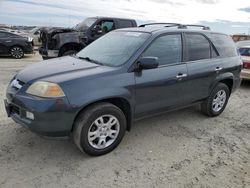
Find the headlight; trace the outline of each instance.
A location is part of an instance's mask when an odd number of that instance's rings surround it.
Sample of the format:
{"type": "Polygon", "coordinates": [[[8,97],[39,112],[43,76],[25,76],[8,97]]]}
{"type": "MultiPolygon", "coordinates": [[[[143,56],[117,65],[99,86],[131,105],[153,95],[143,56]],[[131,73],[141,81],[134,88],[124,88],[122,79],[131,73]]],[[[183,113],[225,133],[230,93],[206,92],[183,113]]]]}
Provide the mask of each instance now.
{"type": "Polygon", "coordinates": [[[64,93],[58,84],[54,83],[52,83],[44,81],[38,81],[34,83],[27,89],[26,93],[37,96],[44,97],[62,97],[66,95],[64,93]]]}
{"type": "Polygon", "coordinates": [[[28,42],[32,42],[33,40],[33,38],[29,37],[28,38],[28,42]]]}

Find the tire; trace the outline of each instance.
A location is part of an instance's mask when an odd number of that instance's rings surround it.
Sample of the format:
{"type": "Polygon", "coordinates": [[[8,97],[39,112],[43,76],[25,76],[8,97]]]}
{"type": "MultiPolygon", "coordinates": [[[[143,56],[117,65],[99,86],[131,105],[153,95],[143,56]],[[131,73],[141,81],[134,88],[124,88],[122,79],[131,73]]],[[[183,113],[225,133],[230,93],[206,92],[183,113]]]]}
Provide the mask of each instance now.
{"type": "Polygon", "coordinates": [[[206,115],[210,117],[214,117],[220,115],[224,110],[227,104],[230,94],[230,93],[229,89],[227,85],[223,83],[220,83],[215,86],[210,95],[201,105],[201,111],[206,115]]]}
{"type": "Polygon", "coordinates": [[[64,56],[76,54],[78,52],[75,50],[68,50],[64,52],[63,52],[61,56],[64,56]]]}
{"type": "Polygon", "coordinates": [[[89,107],[85,110],[79,114],[74,124],[73,133],[73,138],[75,143],[80,150],[90,155],[97,156],[105,154],[111,151],[117,147],[121,141],[125,133],[126,129],[126,119],[124,114],[121,109],[114,105],[109,103],[98,103],[100,104],[95,104],[89,107]],[[106,122],[110,122],[115,125],[108,126],[106,122]],[[104,123],[103,125],[101,122],[102,118],[104,123]]]}
{"type": "Polygon", "coordinates": [[[16,59],[20,59],[24,56],[24,52],[22,48],[18,46],[13,46],[12,48],[11,46],[10,52],[11,56],[16,59]]]}
{"type": "Polygon", "coordinates": [[[45,60],[52,59],[50,57],[42,56],[42,59],[45,60]]]}

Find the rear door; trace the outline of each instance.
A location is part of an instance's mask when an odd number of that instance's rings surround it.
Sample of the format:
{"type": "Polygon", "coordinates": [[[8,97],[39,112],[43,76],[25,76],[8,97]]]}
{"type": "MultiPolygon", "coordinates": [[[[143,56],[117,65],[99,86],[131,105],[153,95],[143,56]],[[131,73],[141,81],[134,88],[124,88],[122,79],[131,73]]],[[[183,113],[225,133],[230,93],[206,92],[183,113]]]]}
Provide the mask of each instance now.
{"type": "Polygon", "coordinates": [[[185,43],[186,49],[185,56],[185,60],[187,64],[188,74],[189,75],[188,80],[190,90],[187,94],[189,99],[193,102],[206,98],[209,94],[211,84],[222,70],[223,68],[217,52],[213,45],[206,36],[200,33],[191,33],[187,32],[189,33],[185,33],[185,43]]]}
{"type": "Polygon", "coordinates": [[[15,34],[5,32],[1,32],[0,30],[0,53],[3,54],[9,54],[9,50],[13,43],[13,35],[15,34]]]}
{"type": "Polygon", "coordinates": [[[161,36],[154,40],[151,44],[145,51],[142,55],[144,57],[152,56],[154,57],[158,57],[159,61],[159,67],[154,69],[143,70],[139,73],[135,73],[136,87],[136,106],[135,111],[137,117],[146,113],[160,110],[169,108],[173,106],[177,106],[186,102],[186,93],[187,89],[186,85],[187,69],[186,64],[182,62],[182,37],[181,33],[174,33],[161,36]]]}
{"type": "Polygon", "coordinates": [[[9,33],[3,32],[0,31],[0,54],[8,54],[8,47],[7,47],[10,42],[11,44],[11,40],[7,37],[9,37],[8,34],[9,33]]]}

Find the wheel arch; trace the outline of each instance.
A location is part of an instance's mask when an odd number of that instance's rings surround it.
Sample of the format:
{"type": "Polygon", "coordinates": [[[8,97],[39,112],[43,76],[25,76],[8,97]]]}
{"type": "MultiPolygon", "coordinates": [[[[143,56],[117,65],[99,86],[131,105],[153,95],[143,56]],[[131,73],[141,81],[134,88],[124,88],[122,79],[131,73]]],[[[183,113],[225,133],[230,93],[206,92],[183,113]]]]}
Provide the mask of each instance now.
{"type": "Polygon", "coordinates": [[[9,48],[8,53],[10,54],[11,53],[11,49],[14,47],[20,47],[24,52],[24,47],[22,45],[18,44],[13,44],[15,45],[11,45],[9,48]]]}
{"type": "Polygon", "coordinates": [[[233,79],[231,78],[228,78],[221,80],[220,83],[223,83],[228,86],[230,93],[231,94],[233,86],[233,79]]]}
{"type": "Polygon", "coordinates": [[[221,75],[218,77],[216,79],[213,83],[211,87],[210,88],[210,93],[211,93],[214,87],[219,83],[223,83],[228,86],[230,93],[231,94],[233,88],[234,82],[234,75],[231,73],[226,73],[228,74],[221,75]]]}
{"type": "Polygon", "coordinates": [[[75,42],[68,42],[70,43],[66,43],[61,46],[59,50],[59,56],[63,56],[61,55],[68,50],[74,50],[79,51],[85,46],[75,42]]]}
{"type": "MultiPolygon", "coordinates": [[[[79,110],[76,115],[73,122],[75,122],[75,121],[82,112],[88,108],[88,107],[98,103],[107,102],[112,104],[116,106],[122,110],[126,118],[127,125],[126,129],[128,130],[126,131],[130,131],[132,123],[132,118],[133,120],[132,113],[132,109],[131,105],[127,99],[120,97],[111,97],[113,98],[108,98],[96,100],[86,105],[79,110]]],[[[72,126],[71,132],[72,132],[74,128],[74,123],[72,126]]]]}

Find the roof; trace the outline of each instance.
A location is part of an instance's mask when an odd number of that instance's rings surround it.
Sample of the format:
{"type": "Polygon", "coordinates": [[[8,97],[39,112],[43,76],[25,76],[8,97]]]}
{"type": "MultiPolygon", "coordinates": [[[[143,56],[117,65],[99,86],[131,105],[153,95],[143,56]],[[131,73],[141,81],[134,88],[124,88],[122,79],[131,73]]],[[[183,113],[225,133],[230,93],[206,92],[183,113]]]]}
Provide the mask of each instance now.
{"type": "Polygon", "coordinates": [[[184,29],[179,29],[176,27],[172,27],[156,26],[152,26],[148,27],[137,27],[125,28],[116,30],[116,31],[120,31],[137,32],[143,32],[150,33],[167,32],[175,32],[179,31],[180,32],[191,32],[208,33],[215,33],[222,34],[224,33],[215,32],[210,30],[194,29],[188,29],[190,28],[184,29]]]}
{"type": "Polygon", "coordinates": [[[112,17],[100,16],[97,16],[93,17],[87,17],[90,18],[103,19],[114,19],[127,20],[131,20],[136,21],[133,19],[126,18],[112,17]]]}

